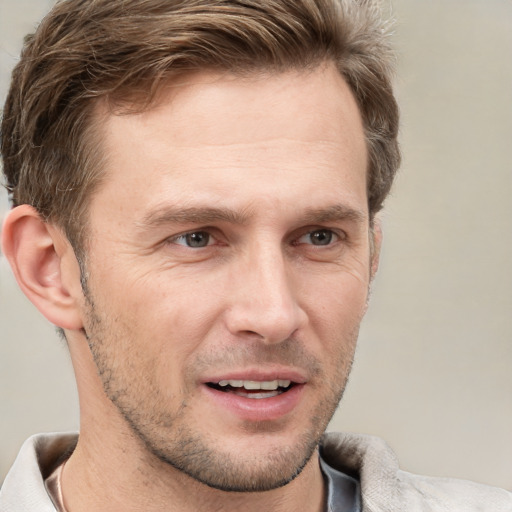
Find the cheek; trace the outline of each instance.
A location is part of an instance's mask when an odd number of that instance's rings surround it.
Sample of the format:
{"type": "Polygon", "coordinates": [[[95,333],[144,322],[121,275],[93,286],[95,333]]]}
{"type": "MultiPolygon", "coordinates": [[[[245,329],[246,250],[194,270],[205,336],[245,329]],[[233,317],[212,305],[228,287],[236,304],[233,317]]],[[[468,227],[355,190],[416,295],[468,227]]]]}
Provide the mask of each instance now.
{"type": "Polygon", "coordinates": [[[138,350],[147,352],[144,357],[153,360],[155,377],[164,382],[183,378],[184,368],[208,337],[220,313],[221,306],[218,295],[213,292],[211,286],[206,286],[198,279],[172,279],[163,272],[161,275],[149,275],[131,282],[127,282],[115,293],[118,299],[117,312],[123,319],[132,344],[139,347],[138,350]]]}
{"type": "Polygon", "coordinates": [[[369,282],[367,269],[361,267],[361,272],[348,271],[344,270],[332,272],[324,275],[311,275],[306,279],[302,278],[299,292],[304,304],[304,308],[307,309],[310,320],[314,322],[320,322],[327,327],[341,328],[341,332],[347,331],[347,328],[351,330],[360,323],[366,309],[368,294],[369,282]]]}
{"type": "Polygon", "coordinates": [[[317,352],[330,368],[329,373],[344,375],[348,372],[355,350],[360,324],[365,313],[368,294],[368,283],[353,274],[345,272],[341,274],[332,274],[329,279],[324,279],[321,286],[309,286],[309,294],[304,288],[305,306],[309,321],[309,327],[313,334],[312,339],[317,340],[317,352]]]}

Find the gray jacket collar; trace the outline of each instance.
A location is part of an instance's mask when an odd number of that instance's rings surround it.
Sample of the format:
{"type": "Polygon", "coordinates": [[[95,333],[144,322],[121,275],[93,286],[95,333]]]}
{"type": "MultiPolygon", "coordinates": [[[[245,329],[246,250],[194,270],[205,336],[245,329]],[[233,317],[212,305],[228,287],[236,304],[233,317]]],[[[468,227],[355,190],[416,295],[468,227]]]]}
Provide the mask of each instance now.
{"type": "MultiPolygon", "coordinates": [[[[504,490],[461,480],[417,476],[399,469],[397,459],[385,442],[375,437],[350,434],[331,434],[324,435],[321,445],[322,458],[332,467],[355,477],[361,482],[362,512],[512,512],[512,493],[504,490]]],[[[68,452],[73,450],[77,440],[77,434],[43,434],[29,438],[23,446],[0,491],[0,512],[56,512],[45,488],[44,480],[68,452]]]]}

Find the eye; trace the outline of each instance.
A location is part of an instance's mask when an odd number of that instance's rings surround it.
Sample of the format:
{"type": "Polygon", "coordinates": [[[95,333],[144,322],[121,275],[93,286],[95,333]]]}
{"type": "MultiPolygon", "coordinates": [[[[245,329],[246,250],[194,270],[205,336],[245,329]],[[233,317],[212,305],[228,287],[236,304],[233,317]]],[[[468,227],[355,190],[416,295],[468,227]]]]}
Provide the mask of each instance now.
{"type": "Polygon", "coordinates": [[[307,233],[303,235],[297,240],[296,244],[308,244],[316,246],[327,246],[339,240],[341,238],[336,233],[331,230],[327,229],[319,229],[307,233]]]}
{"type": "Polygon", "coordinates": [[[196,232],[191,232],[180,235],[172,239],[172,243],[192,248],[202,248],[211,245],[214,241],[212,236],[208,232],[204,231],[194,231],[196,232]]]}

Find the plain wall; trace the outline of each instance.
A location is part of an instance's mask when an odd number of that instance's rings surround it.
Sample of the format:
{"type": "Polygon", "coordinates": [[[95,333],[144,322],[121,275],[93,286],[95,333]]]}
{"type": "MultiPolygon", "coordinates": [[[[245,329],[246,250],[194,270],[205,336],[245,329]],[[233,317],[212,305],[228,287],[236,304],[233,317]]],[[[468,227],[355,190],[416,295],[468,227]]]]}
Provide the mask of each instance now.
{"type": "MultiPolygon", "coordinates": [[[[384,215],[384,249],[368,315],[363,325],[354,369],[346,394],[330,428],[374,434],[385,438],[396,451],[404,469],[425,474],[458,476],[512,489],[512,199],[512,2],[505,0],[393,0],[393,5],[398,22],[394,39],[399,55],[397,89],[403,117],[401,135],[404,163],[384,215]]],[[[0,477],[1,482],[24,439],[34,432],[78,429],[78,411],[75,386],[67,350],[53,330],[20,293],[4,258],[0,256],[0,477]]],[[[11,67],[15,64],[22,39],[52,3],[48,0],[0,0],[0,97],[5,97],[11,67]]],[[[7,211],[6,194],[0,192],[0,217],[7,211]]]]}

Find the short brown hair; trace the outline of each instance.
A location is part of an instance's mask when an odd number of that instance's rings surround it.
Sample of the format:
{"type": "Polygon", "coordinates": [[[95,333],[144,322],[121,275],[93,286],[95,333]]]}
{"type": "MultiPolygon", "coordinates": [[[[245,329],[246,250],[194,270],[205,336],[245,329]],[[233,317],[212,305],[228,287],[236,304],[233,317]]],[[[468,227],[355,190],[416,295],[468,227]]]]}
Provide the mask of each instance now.
{"type": "Polygon", "coordinates": [[[102,98],[113,101],[136,97],[140,105],[148,106],[160,83],[180,73],[208,69],[240,73],[312,68],[326,61],[334,62],[352,90],[362,114],[369,154],[368,201],[371,217],[379,210],[389,191],[400,160],[397,141],[398,111],[391,84],[393,58],[388,39],[387,23],[382,21],[380,8],[371,0],[172,0],[60,0],[40,24],[35,34],[27,36],[20,61],[13,71],[11,86],[4,109],[1,130],[1,147],[6,184],[14,205],[32,204],[44,219],[60,224],[73,244],[81,247],[81,235],[88,198],[102,175],[93,133],[92,111],[96,100],[102,98]]]}

